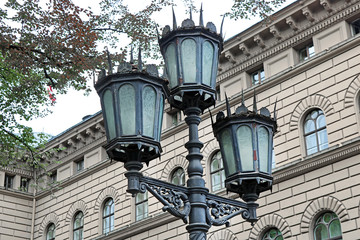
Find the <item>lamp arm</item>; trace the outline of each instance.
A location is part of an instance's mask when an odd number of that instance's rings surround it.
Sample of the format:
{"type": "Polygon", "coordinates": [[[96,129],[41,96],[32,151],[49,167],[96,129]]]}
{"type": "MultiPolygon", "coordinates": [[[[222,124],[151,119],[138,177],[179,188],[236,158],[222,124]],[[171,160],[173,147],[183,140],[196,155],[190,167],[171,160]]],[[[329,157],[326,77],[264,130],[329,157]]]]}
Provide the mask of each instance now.
{"type": "Polygon", "coordinates": [[[209,225],[219,226],[225,224],[227,227],[230,226],[229,219],[241,214],[244,220],[251,219],[251,211],[249,211],[249,207],[246,203],[239,201],[225,198],[212,194],[208,194],[206,202],[207,204],[207,220],[209,225]]]}
{"type": "Polygon", "coordinates": [[[188,197],[188,190],[186,187],[182,187],[159,180],[148,177],[141,176],[140,181],[140,192],[144,192],[147,190],[165,206],[161,209],[168,212],[174,216],[182,219],[185,224],[189,223],[188,222],[188,217],[191,209],[190,204],[188,197]]]}

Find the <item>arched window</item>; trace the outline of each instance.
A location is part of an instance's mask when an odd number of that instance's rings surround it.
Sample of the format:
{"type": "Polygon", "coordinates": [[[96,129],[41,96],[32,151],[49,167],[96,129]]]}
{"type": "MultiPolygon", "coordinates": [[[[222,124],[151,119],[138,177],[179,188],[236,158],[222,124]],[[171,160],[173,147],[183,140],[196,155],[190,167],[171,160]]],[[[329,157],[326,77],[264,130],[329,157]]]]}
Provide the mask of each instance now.
{"type": "Polygon", "coordinates": [[[270,229],[263,235],[262,240],[283,240],[283,237],[281,231],[276,228],[272,228],[270,229]]]}
{"type": "Polygon", "coordinates": [[[219,150],[218,152],[214,154],[211,160],[210,166],[211,184],[212,190],[213,192],[216,191],[223,189],[225,186],[224,182],[225,180],[225,173],[224,169],[223,164],[221,153],[219,150]]]}
{"type": "Polygon", "coordinates": [[[55,225],[52,223],[48,226],[46,234],[46,240],[55,240],[55,225]]]}
{"type": "Polygon", "coordinates": [[[106,234],[114,230],[114,202],[112,198],[110,198],[105,202],[103,210],[103,233],[106,234]]]}
{"type": "Polygon", "coordinates": [[[179,167],[180,168],[176,168],[173,172],[171,176],[171,183],[172,183],[176,185],[183,186],[185,186],[185,173],[183,168],[179,167]]]}
{"type": "Polygon", "coordinates": [[[316,220],[314,228],[314,240],[331,240],[342,239],[342,235],[340,222],[338,217],[335,213],[331,212],[327,212],[323,214],[316,220]]]}
{"type": "Polygon", "coordinates": [[[73,240],[83,240],[83,233],[84,217],[82,212],[80,210],[75,216],[73,224],[73,240]]]}
{"type": "Polygon", "coordinates": [[[306,151],[307,155],[309,155],[325,149],[328,148],[328,141],[326,125],[325,117],[323,113],[320,109],[313,109],[306,117],[304,123],[304,134],[306,147],[306,151]]]}

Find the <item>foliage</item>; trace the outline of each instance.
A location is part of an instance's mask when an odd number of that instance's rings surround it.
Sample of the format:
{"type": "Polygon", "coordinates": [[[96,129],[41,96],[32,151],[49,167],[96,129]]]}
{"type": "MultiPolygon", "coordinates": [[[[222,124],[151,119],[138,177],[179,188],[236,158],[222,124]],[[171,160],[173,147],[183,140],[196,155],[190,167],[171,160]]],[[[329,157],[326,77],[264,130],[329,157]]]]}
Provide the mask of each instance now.
{"type": "MultiPolygon", "coordinates": [[[[104,43],[108,46],[111,52],[111,60],[121,62],[128,50],[122,43],[122,36],[127,36],[134,48],[141,46],[145,56],[153,58],[159,56],[154,54],[157,47],[155,43],[157,38],[153,15],[166,7],[175,5],[174,0],[148,0],[140,10],[132,12],[126,4],[126,0],[100,0],[101,15],[97,15],[90,10],[79,7],[70,0],[7,0],[0,8],[0,158],[0,166],[12,165],[17,160],[32,168],[46,168],[42,161],[40,152],[48,137],[44,134],[34,134],[31,128],[21,124],[19,120],[29,121],[34,118],[42,117],[50,112],[49,108],[54,102],[46,88],[50,85],[56,94],[64,94],[70,89],[91,91],[86,81],[93,77],[93,73],[108,64],[107,57],[107,51],[100,49],[99,44],[104,43]]],[[[277,6],[286,0],[235,0],[231,11],[227,15],[236,18],[248,18],[253,15],[268,16],[273,6],[277,6]]],[[[195,9],[193,0],[181,0],[184,5],[195,9]]]]}

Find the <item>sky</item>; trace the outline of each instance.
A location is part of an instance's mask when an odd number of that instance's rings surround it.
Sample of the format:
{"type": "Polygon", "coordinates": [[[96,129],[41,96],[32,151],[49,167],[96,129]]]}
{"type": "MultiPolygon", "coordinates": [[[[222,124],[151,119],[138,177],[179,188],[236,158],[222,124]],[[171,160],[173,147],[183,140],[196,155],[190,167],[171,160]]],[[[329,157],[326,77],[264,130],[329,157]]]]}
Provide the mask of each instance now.
{"type": "MultiPolygon", "coordinates": [[[[83,117],[94,114],[101,110],[100,104],[100,100],[93,86],[93,79],[89,79],[88,83],[91,87],[92,91],[88,96],[84,96],[84,92],[80,92],[71,90],[65,95],[56,94],[56,104],[49,109],[53,112],[46,117],[36,119],[24,124],[32,127],[35,132],[43,132],[55,136],[76,124],[82,121],[83,117]]],[[[221,15],[230,10],[232,5],[233,0],[201,0],[194,0],[195,6],[203,4],[203,10],[204,24],[210,21],[216,25],[218,33],[220,28],[222,17],[221,15]]],[[[243,20],[236,21],[226,18],[224,22],[223,31],[225,38],[225,40],[248,28],[259,21],[261,19],[243,20]]],[[[171,8],[167,8],[155,17],[158,24],[162,27],[166,25],[172,25],[172,12],[171,8]]],[[[185,14],[185,9],[181,1],[174,1],[179,2],[177,7],[175,8],[175,12],[178,25],[180,25],[183,20],[190,17],[185,14]]],[[[146,0],[124,1],[129,2],[129,6],[131,10],[135,10],[140,6],[145,6],[140,2],[146,2],[146,0]]],[[[86,1],[78,0],[74,0],[74,3],[81,5],[82,7],[86,7],[86,1]]],[[[193,18],[196,24],[199,17],[197,13],[193,13],[193,18]]],[[[95,13],[97,10],[97,5],[92,5],[91,7],[95,13]]],[[[294,0],[287,0],[287,5],[294,0]]]]}

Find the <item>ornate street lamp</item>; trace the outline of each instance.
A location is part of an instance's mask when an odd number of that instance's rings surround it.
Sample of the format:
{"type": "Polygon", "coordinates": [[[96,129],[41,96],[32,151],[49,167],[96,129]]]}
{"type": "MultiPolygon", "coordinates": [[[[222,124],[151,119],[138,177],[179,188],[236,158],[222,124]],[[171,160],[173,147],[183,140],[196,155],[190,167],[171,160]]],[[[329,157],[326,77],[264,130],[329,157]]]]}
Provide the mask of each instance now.
{"type": "Polygon", "coordinates": [[[158,77],[156,67],[148,66],[143,72],[140,57],[138,67],[125,63],[119,66],[118,73],[106,75],[103,69],[95,88],[100,96],[108,143],[104,146],[111,159],[123,162],[127,171],[125,175],[128,179],[128,191],[134,195],[140,192],[148,191],[164,205],[163,210],[168,212],[188,223],[187,229],[191,240],[200,239],[205,240],[208,229],[213,225],[218,226],[229,223],[229,219],[240,214],[246,220],[252,222],[256,221],[256,200],[260,192],[270,188],[272,180],[269,160],[271,156],[273,132],[276,128],[276,123],[270,119],[268,111],[260,110],[260,114],[239,109],[234,117],[228,112],[228,116],[218,114],[217,122],[213,124],[215,133],[220,142],[221,151],[225,161],[227,179],[226,184],[228,190],[239,193],[245,202],[228,199],[209,193],[203,178],[202,156],[201,151],[203,144],[199,141],[198,126],[201,120],[200,115],[202,111],[215,103],[216,96],[215,85],[219,54],[223,43],[222,36],[217,34],[214,24],[209,23],[204,27],[201,9],[200,14],[200,26],[196,26],[191,18],[186,20],[178,27],[174,16],[173,30],[166,26],[159,41],[161,51],[165,60],[166,72],[170,83],[168,88],[165,81],[158,77]],[[148,164],[152,160],[160,156],[161,149],[160,140],[161,124],[165,98],[167,98],[171,106],[183,111],[186,116],[185,121],[189,128],[189,141],[184,145],[188,150],[187,160],[189,161],[187,187],[180,186],[143,176],[140,171],[144,162],[148,164]]]}
{"type": "MultiPolygon", "coordinates": [[[[216,121],[213,125],[214,134],[219,142],[224,163],[225,175],[226,176],[225,185],[228,191],[238,193],[242,199],[250,205],[253,205],[255,210],[258,205],[254,202],[258,199],[261,192],[271,189],[273,179],[271,174],[272,170],[273,135],[277,127],[275,116],[276,109],[274,109],[274,118],[270,118],[270,111],[266,108],[261,108],[258,114],[256,107],[256,97],[254,93],[253,111],[249,111],[242,99],[242,105],[237,108],[234,114],[231,114],[228,99],[226,99],[227,111],[227,117],[223,112],[219,112],[216,117],[216,121]]],[[[256,212],[254,211],[253,216],[256,218],[256,212]]]]}
{"type": "Polygon", "coordinates": [[[223,41],[221,34],[217,34],[215,25],[211,22],[207,23],[205,28],[203,23],[202,10],[200,11],[200,26],[195,26],[193,19],[187,19],[182,22],[181,27],[177,26],[174,11],[173,14],[173,29],[171,30],[169,25],[165,26],[162,33],[162,37],[159,41],[160,49],[165,61],[166,72],[169,79],[170,95],[169,100],[172,106],[182,110],[186,109],[190,105],[195,105],[203,110],[215,104],[216,94],[216,79],[219,53],[222,51],[223,41]]]}
{"type": "Polygon", "coordinates": [[[142,162],[149,164],[150,161],[160,156],[161,149],[160,140],[164,105],[164,101],[167,96],[167,82],[158,76],[157,68],[153,65],[149,65],[142,71],[141,62],[136,68],[129,63],[122,63],[118,68],[118,72],[107,76],[103,75],[99,77],[95,87],[100,97],[107,138],[107,143],[104,147],[111,158],[117,161],[124,162],[125,167],[128,171],[129,183],[128,191],[133,194],[137,193],[139,188],[138,183],[138,178],[142,175],[138,173],[142,166],[142,162]]]}

